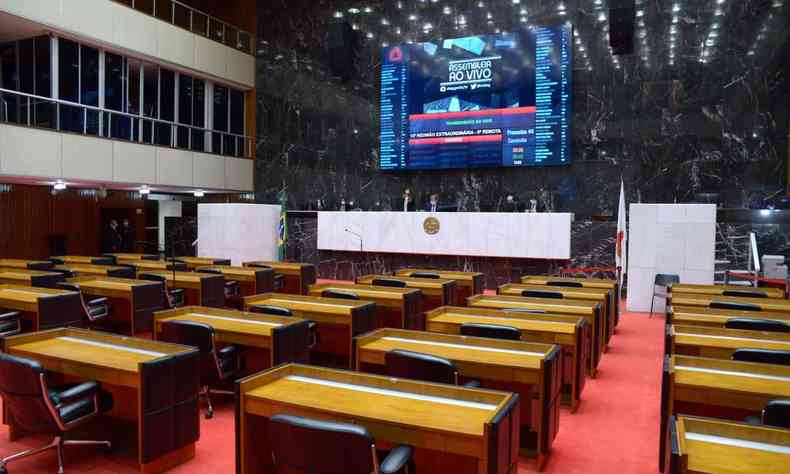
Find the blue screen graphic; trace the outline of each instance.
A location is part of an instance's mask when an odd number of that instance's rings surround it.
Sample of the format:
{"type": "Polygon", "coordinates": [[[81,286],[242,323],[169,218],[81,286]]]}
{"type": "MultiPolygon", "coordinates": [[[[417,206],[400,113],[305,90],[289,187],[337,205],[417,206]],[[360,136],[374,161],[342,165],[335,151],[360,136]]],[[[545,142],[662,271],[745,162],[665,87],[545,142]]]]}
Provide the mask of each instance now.
{"type": "Polygon", "coordinates": [[[382,50],[380,117],[380,168],[384,170],[408,170],[507,166],[512,167],[570,164],[570,146],[572,30],[568,25],[553,27],[532,27],[513,33],[469,37],[387,47],[382,50]]]}

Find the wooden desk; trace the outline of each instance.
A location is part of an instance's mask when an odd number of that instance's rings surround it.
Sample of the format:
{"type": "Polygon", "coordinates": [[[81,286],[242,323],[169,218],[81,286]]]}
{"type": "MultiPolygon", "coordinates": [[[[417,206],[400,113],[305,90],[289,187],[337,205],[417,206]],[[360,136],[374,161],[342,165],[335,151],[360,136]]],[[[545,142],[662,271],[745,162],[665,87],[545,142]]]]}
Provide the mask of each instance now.
{"type": "Polygon", "coordinates": [[[250,267],[244,267],[220,265],[196,267],[197,273],[205,270],[219,270],[227,280],[233,280],[238,282],[241,294],[243,296],[272,292],[274,291],[274,271],[270,269],[250,267]]]}
{"type": "Polygon", "coordinates": [[[249,262],[244,262],[242,266],[267,266],[273,269],[275,273],[283,275],[283,287],[279,292],[295,294],[306,294],[310,286],[316,283],[316,270],[314,265],[307,263],[268,261],[251,261],[249,262]]]}
{"type": "Polygon", "coordinates": [[[103,265],[81,264],[64,264],[53,267],[57,270],[72,272],[78,276],[102,276],[122,278],[135,278],[135,269],[125,266],[103,265]]]}
{"type": "Polygon", "coordinates": [[[169,288],[181,288],[185,290],[186,304],[190,306],[199,306],[224,307],[225,303],[224,284],[225,280],[224,276],[206,273],[192,272],[152,271],[146,271],[138,274],[138,279],[147,274],[152,274],[161,276],[166,278],[167,283],[169,288]]]}
{"type": "Polygon", "coordinates": [[[600,303],[602,307],[602,313],[607,316],[602,318],[602,331],[604,335],[604,351],[607,347],[614,334],[614,330],[616,319],[616,310],[614,306],[609,304],[610,300],[610,290],[598,288],[584,288],[548,287],[545,285],[523,284],[506,284],[500,286],[497,290],[497,295],[522,296],[522,292],[530,290],[547,291],[556,292],[562,294],[564,299],[584,300],[600,303]]]}
{"type": "Polygon", "coordinates": [[[27,332],[66,326],[82,326],[85,316],[79,293],[65,290],[14,285],[0,284],[0,307],[4,310],[19,311],[21,315],[23,332],[27,332]]]}
{"type": "Polygon", "coordinates": [[[50,261],[29,260],[23,259],[13,259],[5,258],[0,260],[0,268],[13,268],[17,269],[40,270],[45,271],[50,269],[55,265],[50,261]]]}
{"type": "Polygon", "coordinates": [[[518,393],[522,400],[520,417],[521,425],[521,451],[524,455],[537,458],[538,469],[542,469],[549,455],[553,441],[559,429],[559,415],[561,376],[561,349],[558,345],[516,341],[511,341],[397,329],[383,328],[356,338],[356,370],[387,375],[385,353],[399,349],[433,355],[453,361],[461,377],[480,379],[484,387],[518,393]]]}
{"type": "Polygon", "coordinates": [[[507,474],[516,472],[518,458],[520,397],[511,393],[478,389],[473,389],[301,365],[289,364],[237,381],[236,442],[237,474],[259,473],[274,474],[266,433],[268,418],[281,413],[358,424],[367,428],[379,445],[407,444],[416,447],[417,472],[451,474],[507,474]]]}
{"type": "Polygon", "coordinates": [[[341,357],[343,365],[352,368],[354,352],[353,347],[353,338],[358,335],[370,331],[379,327],[375,312],[376,304],[369,301],[359,301],[277,293],[269,293],[244,297],[244,309],[248,310],[251,305],[269,305],[290,309],[295,317],[316,321],[320,339],[319,343],[312,351],[341,357]]]}
{"type": "Polygon", "coordinates": [[[137,272],[160,271],[172,271],[174,266],[177,271],[186,271],[187,269],[186,264],[177,262],[173,262],[169,260],[152,261],[150,260],[122,260],[117,263],[133,267],[137,272]]]}
{"type": "Polygon", "coordinates": [[[619,283],[617,280],[598,278],[585,278],[559,277],[532,275],[521,276],[521,284],[534,284],[552,286],[551,283],[562,282],[572,282],[580,284],[582,288],[596,288],[609,290],[610,294],[610,305],[615,307],[615,327],[619,324],[620,306],[620,292],[619,283]]]}
{"type": "MultiPolygon", "coordinates": [[[[63,328],[10,337],[3,340],[4,351],[10,354],[35,359],[47,370],[56,374],[65,381],[95,380],[114,395],[114,408],[104,416],[117,420],[110,431],[105,420],[101,431],[105,435],[114,428],[128,429],[132,425],[136,435],[131,437],[127,434],[115,436],[116,441],[134,439],[133,449],[137,452],[137,463],[141,472],[146,474],[162,472],[194,457],[195,445],[200,433],[199,422],[200,359],[198,350],[189,347],[72,328],[63,328]]],[[[21,436],[20,429],[10,424],[11,439],[21,436]]]]}
{"type": "Polygon", "coordinates": [[[323,291],[328,290],[341,291],[357,295],[361,300],[370,301],[376,303],[376,313],[379,319],[378,326],[383,327],[418,329],[424,329],[424,319],[420,310],[420,303],[422,296],[422,291],[417,289],[351,284],[317,284],[310,287],[308,295],[320,297],[323,291]]]}
{"type": "Polygon", "coordinates": [[[521,331],[521,340],[560,345],[562,349],[562,389],[563,401],[571,406],[571,412],[576,413],[585,381],[585,375],[590,366],[589,361],[592,343],[590,327],[585,318],[577,316],[550,314],[532,314],[490,309],[445,306],[426,313],[426,331],[448,334],[459,334],[462,325],[472,323],[501,325],[515,327],[521,331]]]}
{"type": "Polygon", "coordinates": [[[110,317],[100,323],[114,332],[131,335],[153,333],[153,313],[164,308],[162,284],[158,282],[142,280],[97,276],[86,276],[68,280],[78,285],[84,294],[90,297],[107,297],[112,310],[110,317]]]}
{"type": "Polygon", "coordinates": [[[738,349],[764,349],[790,351],[790,334],[783,333],[695,326],[671,325],[666,328],[665,355],[683,355],[730,360],[733,353],[738,349]]]}
{"type": "Polygon", "coordinates": [[[154,313],[155,327],[155,339],[159,339],[163,323],[172,320],[197,322],[206,324],[214,328],[216,340],[222,344],[233,344],[240,348],[245,372],[249,374],[277,365],[288,362],[309,362],[309,342],[310,337],[308,325],[303,319],[251,313],[228,309],[192,306],[162,311],[154,313]]]}
{"type": "Polygon", "coordinates": [[[457,284],[456,296],[455,300],[450,304],[461,306],[465,305],[466,299],[470,296],[481,294],[485,291],[485,276],[483,273],[473,272],[442,270],[417,268],[401,269],[395,272],[395,276],[403,276],[407,277],[416,272],[424,272],[437,274],[441,278],[455,280],[457,284]]]}
{"type": "Polygon", "coordinates": [[[666,325],[675,324],[699,326],[719,327],[723,328],[728,319],[739,318],[764,319],[770,319],[783,321],[790,325],[790,313],[762,311],[744,311],[710,308],[698,306],[679,306],[671,305],[667,307],[667,314],[666,325]]]}
{"type": "Polygon", "coordinates": [[[526,297],[498,295],[494,296],[488,295],[477,295],[468,299],[467,306],[475,308],[510,309],[519,309],[543,311],[550,313],[572,315],[585,317],[590,325],[592,336],[592,343],[590,362],[590,376],[595,377],[598,364],[599,364],[604,345],[602,317],[603,317],[602,308],[600,303],[578,300],[543,298],[530,298],[526,297]]]}
{"type": "MultiPolygon", "coordinates": [[[[737,292],[741,291],[758,292],[765,294],[767,298],[778,299],[785,299],[784,291],[777,288],[761,287],[757,288],[738,285],[713,285],[691,284],[672,284],[668,289],[673,295],[688,294],[696,294],[716,296],[723,296],[723,292],[732,291],[737,292]]],[[[737,295],[729,295],[735,297],[742,297],[737,295]]]]}
{"type": "Polygon", "coordinates": [[[205,266],[218,265],[222,265],[231,266],[231,260],[226,258],[200,257],[175,257],[175,260],[182,262],[186,264],[189,270],[193,270],[198,267],[205,266]]]}
{"type": "Polygon", "coordinates": [[[760,308],[760,311],[769,311],[790,313],[790,300],[764,298],[727,297],[714,295],[696,294],[687,293],[675,294],[670,293],[667,298],[667,304],[674,306],[685,306],[710,307],[710,304],[716,302],[725,302],[746,304],[753,305],[760,308]]]}
{"type": "Polygon", "coordinates": [[[386,279],[403,281],[407,288],[418,289],[422,291],[423,296],[420,308],[420,312],[426,312],[435,308],[452,304],[456,299],[457,284],[455,280],[445,279],[431,279],[397,276],[375,275],[356,277],[356,284],[372,285],[374,280],[379,279],[386,279]]]}
{"type": "Polygon", "coordinates": [[[137,261],[141,260],[152,261],[156,261],[160,260],[160,256],[157,254],[126,253],[109,253],[103,255],[113,257],[119,265],[123,261],[137,261]]]}
{"type": "Polygon", "coordinates": [[[42,287],[53,287],[59,282],[65,281],[65,277],[60,273],[35,270],[31,270],[11,268],[0,268],[0,284],[8,284],[29,286],[42,287]]]}
{"type": "Polygon", "coordinates": [[[670,417],[679,413],[740,420],[749,415],[758,415],[769,400],[790,397],[790,367],[777,365],[674,355],[665,358],[662,382],[660,447],[659,460],[662,472],[665,460],[667,428],[670,417]]]}
{"type": "Polygon", "coordinates": [[[710,418],[679,416],[670,420],[670,459],[667,464],[669,474],[719,473],[724,474],[760,474],[786,472],[790,463],[790,430],[762,425],[752,425],[710,418]]]}
{"type": "Polygon", "coordinates": [[[100,265],[115,265],[114,257],[78,256],[68,255],[66,256],[55,256],[49,257],[54,261],[61,261],[65,264],[77,264],[100,265]]]}

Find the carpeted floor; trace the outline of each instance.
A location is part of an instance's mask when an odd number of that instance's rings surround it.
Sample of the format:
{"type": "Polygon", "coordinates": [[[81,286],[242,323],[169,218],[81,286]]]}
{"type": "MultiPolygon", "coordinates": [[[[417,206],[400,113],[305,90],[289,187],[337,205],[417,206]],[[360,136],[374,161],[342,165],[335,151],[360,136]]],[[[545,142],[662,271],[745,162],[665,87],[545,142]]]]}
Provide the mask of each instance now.
{"type": "MultiPolygon", "coordinates": [[[[663,317],[649,319],[647,315],[625,313],[609,350],[601,361],[598,377],[586,385],[581,406],[573,416],[563,407],[560,420],[560,429],[555,441],[552,454],[544,471],[549,474],[592,474],[616,472],[620,474],[655,474],[657,469],[658,433],[663,317]]],[[[215,396],[215,417],[211,420],[201,419],[201,436],[194,459],[169,472],[175,473],[230,473],[234,471],[234,427],[232,402],[229,397],[215,396]]],[[[130,459],[103,453],[92,448],[66,448],[66,473],[137,473],[130,459]]],[[[9,465],[9,473],[50,473],[56,471],[56,458],[54,450],[9,465]]],[[[13,443],[9,442],[5,425],[0,425],[0,457],[46,443],[47,438],[26,438],[13,443]]],[[[536,472],[535,462],[523,458],[519,468],[519,474],[536,472]]]]}

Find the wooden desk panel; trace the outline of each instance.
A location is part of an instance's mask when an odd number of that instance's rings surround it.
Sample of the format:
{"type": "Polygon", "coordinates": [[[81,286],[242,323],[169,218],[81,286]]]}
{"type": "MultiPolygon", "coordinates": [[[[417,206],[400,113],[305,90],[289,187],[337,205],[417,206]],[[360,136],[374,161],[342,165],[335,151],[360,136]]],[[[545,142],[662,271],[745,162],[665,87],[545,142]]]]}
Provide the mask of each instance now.
{"type": "Polygon", "coordinates": [[[3,258],[5,259],[0,259],[0,268],[12,268],[19,269],[38,270],[45,271],[51,269],[54,265],[51,261],[43,260],[37,260],[15,259],[3,258]]]}
{"type": "Polygon", "coordinates": [[[116,262],[120,264],[123,261],[138,261],[142,260],[151,261],[156,261],[160,260],[160,256],[157,254],[151,254],[129,253],[109,253],[103,255],[115,258],[116,262]]]}
{"type": "Polygon", "coordinates": [[[694,326],[670,325],[666,329],[665,355],[683,355],[730,360],[736,349],[761,349],[790,351],[790,334],[756,331],[694,326]]]}
{"type": "Polygon", "coordinates": [[[153,274],[165,277],[169,288],[181,288],[185,290],[186,298],[186,304],[190,306],[199,306],[224,307],[225,303],[224,285],[225,281],[224,276],[215,274],[194,272],[181,272],[163,271],[160,270],[156,271],[145,271],[138,274],[138,279],[147,274],[153,274]]]}
{"type": "Polygon", "coordinates": [[[106,265],[115,265],[114,257],[77,256],[71,255],[65,256],[53,256],[49,258],[54,261],[60,261],[64,264],[106,265]]]}
{"type": "Polygon", "coordinates": [[[313,321],[317,323],[320,341],[312,351],[342,357],[344,365],[350,368],[353,366],[354,347],[354,337],[379,327],[375,312],[377,306],[373,302],[361,300],[357,301],[290,294],[272,293],[244,297],[244,310],[248,310],[251,305],[269,305],[290,309],[295,317],[313,321]]]}
{"type": "Polygon", "coordinates": [[[14,285],[0,284],[0,308],[20,312],[22,317],[22,327],[24,332],[35,331],[65,326],[82,326],[85,316],[79,293],[64,290],[14,285]]]}
{"type": "Polygon", "coordinates": [[[526,341],[561,345],[563,360],[562,369],[562,387],[563,401],[571,405],[571,412],[575,413],[578,407],[585,382],[585,375],[590,366],[589,359],[591,355],[592,337],[590,326],[584,317],[553,314],[535,314],[507,312],[502,310],[446,306],[432,310],[426,314],[426,331],[448,334],[460,334],[461,325],[470,323],[502,325],[518,328],[521,332],[521,340],[526,341]]]}
{"type": "Polygon", "coordinates": [[[189,257],[181,256],[179,257],[175,257],[175,260],[186,264],[189,270],[195,270],[195,268],[203,266],[220,265],[231,266],[231,260],[226,258],[204,257],[189,257]]]}
{"type": "Polygon", "coordinates": [[[542,298],[532,298],[515,296],[495,295],[478,295],[468,299],[467,306],[475,308],[510,309],[520,309],[538,311],[543,311],[549,313],[573,315],[585,317],[590,325],[593,341],[590,360],[590,376],[595,377],[596,370],[601,358],[604,346],[603,324],[602,322],[603,314],[601,305],[593,302],[579,300],[542,298]]]}
{"type": "Polygon", "coordinates": [[[197,273],[205,270],[216,270],[221,271],[224,277],[228,280],[233,280],[238,282],[240,290],[242,296],[247,296],[264,293],[274,292],[274,270],[270,269],[250,267],[243,267],[220,265],[196,267],[197,273]]]}
{"type": "Polygon", "coordinates": [[[310,296],[320,297],[323,291],[328,290],[340,291],[355,294],[362,300],[375,302],[376,306],[376,313],[379,319],[379,327],[385,327],[415,329],[424,329],[424,320],[420,312],[420,303],[422,296],[422,290],[406,288],[396,288],[381,286],[350,284],[319,284],[311,286],[308,292],[310,296]]]}
{"type": "Polygon", "coordinates": [[[174,266],[177,271],[186,271],[187,269],[186,264],[177,262],[173,262],[169,260],[151,261],[153,260],[127,260],[121,259],[117,263],[132,267],[138,272],[159,271],[172,271],[174,266]]]}
{"type": "Polygon", "coordinates": [[[244,262],[242,266],[266,266],[272,268],[276,274],[283,274],[284,282],[284,286],[279,292],[295,294],[306,294],[310,286],[316,283],[316,270],[314,265],[306,263],[270,261],[252,261],[248,262],[244,262]]]}
{"type": "Polygon", "coordinates": [[[84,294],[90,297],[103,297],[108,298],[112,309],[109,319],[98,324],[103,327],[117,333],[132,335],[153,333],[153,313],[164,308],[162,284],[158,282],[142,280],[97,276],[86,276],[68,280],[78,285],[84,294]]]}
{"type": "Polygon", "coordinates": [[[549,455],[552,443],[559,428],[559,417],[561,365],[561,346],[518,341],[509,341],[398,329],[385,328],[357,337],[356,367],[358,371],[366,371],[387,375],[385,357],[388,352],[399,349],[428,354],[450,360],[456,365],[459,375],[470,378],[481,379],[485,387],[518,393],[523,401],[521,405],[521,444],[522,454],[537,458],[538,468],[542,469],[549,455]]]}
{"type": "Polygon", "coordinates": [[[53,287],[59,282],[65,281],[64,277],[61,273],[44,271],[13,268],[0,268],[0,284],[6,284],[30,286],[41,287],[53,287]]]}
{"type": "Polygon", "coordinates": [[[65,264],[63,265],[57,265],[54,267],[56,270],[72,272],[78,276],[102,276],[122,278],[135,278],[135,270],[125,266],[103,265],[81,264],[65,264]]]}
{"type": "Polygon", "coordinates": [[[422,291],[423,297],[421,305],[421,312],[426,312],[435,308],[452,304],[452,302],[456,300],[457,284],[455,280],[443,279],[430,279],[398,276],[376,275],[367,275],[356,278],[356,284],[373,285],[373,281],[377,279],[387,279],[403,281],[407,288],[418,289],[422,291]]]}
{"type": "Polygon", "coordinates": [[[781,299],[763,298],[727,297],[714,295],[696,294],[689,293],[673,294],[670,293],[667,298],[667,304],[674,306],[692,306],[708,308],[712,302],[724,302],[746,304],[753,305],[760,308],[760,311],[768,311],[790,313],[790,301],[781,299]]]}
{"type": "Polygon", "coordinates": [[[358,424],[366,427],[378,443],[407,444],[416,447],[417,472],[465,474],[504,474],[516,472],[519,441],[519,397],[510,393],[450,386],[293,364],[289,364],[237,381],[237,412],[236,429],[238,474],[258,473],[274,474],[270,449],[261,430],[265,430],[267,420],[275,414],[282,413],[358,424]]]}
{"type": "Polygon", "coordinates": [[[659,459],[661,470],[666,459],[667,428],[670,417],[679,413],[704,416],[714,414],[717,418],[740,419],[749,414],[759,414],[769,400],[790,397],[790,367],[775,365],[674,355],[665,358],[662,382],[661,415],[661,431],[659,459]]]}
{"type": "Polygon", "coordinates": [[[521,276],[521,284],[534,284],[548,286],[553,286],[554,283],[563,282],[570,282],[580,284],[582,288],[592,288],[605,289],[610,292],[610,305],[615,307],[616,313],[615,327],[619,324],[620,306],[620,293],[619,282],[613,279],[593,278],[555,277],[551,276],[529,275],[521,276]]]}
{"type": "Polygon", "coordinates": [[[419,268],[408,268],[395,271],[395,276],[401,276],[408,277],[417,272],[433,273],[438,275],[441,279],[448,279],[455,280],[457,284],[456,296],[455,300],[450,304],[460,306],[464,306],[467,298],[478,294],[482,294],[485,290],[485,276],[483,273],[419,268]]]}
{"type": "Polygon", "coordinates": [[[670,424],[670,447],[669,474],[719,473],[724,474],[760,474],[785,472],[790,464],[790,430],[770,426],[739,423],[717,419],[686,416],[672,417],[670,424]]]}
{"type": "MultiPolygon", "coordinates": [[[[676,295],[685,294],[697,294],[715,296],[723,296],[724,292],[729,291],[740,292],[738,291],[761,292],[765,294],[767,298],[778,299],[785,299],[784,291],[778,288],[761,287],[757,288],[747,286],[735,285],[713,285],[691,284],[673,284],[667,289],[672,293],[676,295]]],[[[735,295],[730,295],[734,297],[742,297],[735,295]]]]}
{"type": "MultiPolygon", "coordinates": [[[[140,472],[148,474],[163,472],[193,457],[196,442],[199,437],[199,406],[200,376],[199,352],[193,348],[93,331],[70,328],[63,328],[10,337],[3,340],[3,350],[9,354],[36,359],[47,370],[76,381],[95,380],[102,384],[102,388],[111,392],[116,400],[114,408],[104,416],[127,419],[131,417],[135,424],[135,445],[130,447],[137,452],[137,461],[140,472]]],[[[10,431],[15,437],[24,433],[7,418],[12,423],[10,431]]],[[[127,434],[117,439],[130,439],[127,434]]]]}

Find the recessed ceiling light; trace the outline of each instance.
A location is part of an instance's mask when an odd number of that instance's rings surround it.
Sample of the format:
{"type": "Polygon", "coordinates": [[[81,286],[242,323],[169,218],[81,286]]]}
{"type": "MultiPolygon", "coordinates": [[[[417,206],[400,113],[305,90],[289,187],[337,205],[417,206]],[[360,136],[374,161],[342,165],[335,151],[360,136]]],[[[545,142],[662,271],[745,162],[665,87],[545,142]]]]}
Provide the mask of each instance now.
{"type": "Polygon", "coordinates": [[[53,189],[58,190],[64,190],[68,187],[67,186],[65,182],[61,180],[58,180],[54,183],[53,188],[53,189]]]}
{"type": "Polygon", "coordinates": [[[197,190],[193,191],[193,196],[198,198],[203,197],[204,197],[205,193],[203,190],[197,190]]]}
{"type": "Polygon", "coordinates": [[[139,194],[143,195],[147,195],[150,194],[150,188],[146,185],[142,185],[139,189],[139,194]]]}

